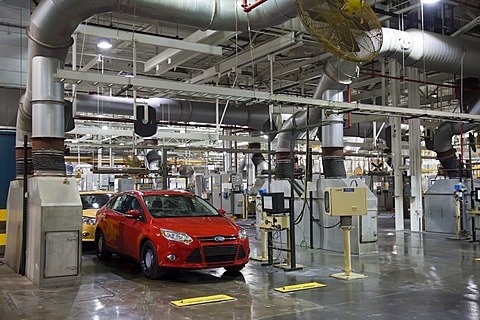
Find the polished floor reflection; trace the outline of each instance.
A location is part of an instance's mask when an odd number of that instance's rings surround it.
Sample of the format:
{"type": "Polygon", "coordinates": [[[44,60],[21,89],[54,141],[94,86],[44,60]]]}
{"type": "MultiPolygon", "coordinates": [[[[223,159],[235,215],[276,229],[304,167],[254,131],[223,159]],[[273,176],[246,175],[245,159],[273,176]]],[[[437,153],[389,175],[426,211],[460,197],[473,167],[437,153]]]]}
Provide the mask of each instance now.
{"type": "Polygon", "coordinates": [[[108,263],[99,263],[90,247],[84,250],[82,286],[38,289],[25,278],[15,274],[5,265],[0,266],[0,319],[200,319],[421,319],[480,319],[480,263],[474,260],[480,257],[480,246],[474,242],[446,240],[445,235],[398,232],[393,231],[393,219],[386,215],[379,218],[379,229],[380,253],[366,256],[352,256],[352,264],[355,271],[367,274],[369,278],[347,282],[330,278],[329,274],[341,272],[344,256],[340,253],[297,248],[298,262],[307,266],[303,270],[288,272],[251,261],[240,274],[230,275],[219,269],[199,271],[181,271],[162,280],[153,281],[143,278],[139,265],[116,256],[108,263]],[[233,301],[185,307],[174,307],[170,301],[214,294],[225,294],[235,297],[233,301]],[[324,283],[327,287],[290,293],[282,293],[272,290],[276,287],[313,281],[324,283]]]}

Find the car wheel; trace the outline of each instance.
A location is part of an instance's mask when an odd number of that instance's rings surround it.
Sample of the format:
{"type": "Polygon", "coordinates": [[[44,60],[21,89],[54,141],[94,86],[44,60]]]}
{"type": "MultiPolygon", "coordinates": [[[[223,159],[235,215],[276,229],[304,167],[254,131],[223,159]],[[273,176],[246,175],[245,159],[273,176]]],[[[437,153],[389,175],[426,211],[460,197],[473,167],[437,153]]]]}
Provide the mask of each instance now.
{"type": "Polygon", "coordinates": [[[241,271],[245,266],[245,264],[240,265],[234,266],[224,267],[227,272],[230,273],[237,273],[241,271]]]}
{"type": "Polygon", "coordinates": [[[156,250],[152,242],[147,240],[142,247],[141,252],[141,265],[142,271],[145,277],[149,279],[158,279],[165,275],[165,269],[158,265],[158,258],[156,250]]]}
{"type": "Polygon", "coordinates": [[[97,258],[101,261],[105,261],[109,259],[112,255],[112,251],[111,253],[107,248],[107,245],[105,237],[102,231],[100,229],[96,234],[95,240],[96,254],[97,258]]]}

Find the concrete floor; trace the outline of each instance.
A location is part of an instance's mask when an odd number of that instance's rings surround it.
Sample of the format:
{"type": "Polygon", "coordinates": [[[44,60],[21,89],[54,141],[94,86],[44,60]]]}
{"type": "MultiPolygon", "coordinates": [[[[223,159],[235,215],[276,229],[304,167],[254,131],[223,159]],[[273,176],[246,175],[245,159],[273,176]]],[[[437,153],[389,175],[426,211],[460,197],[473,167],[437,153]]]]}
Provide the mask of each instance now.
{"type": "Polygon", "coordinates": [[[0,319],[219,319],[423,319],[480,319],[480,262],[476,262],[474,258],[480,258],[480,246],[466,241],[454,241],[445,239],[445,235],[398,232],[393,231],[393,219],[383,215],[379,219],[379,233],[380,254],[352,257],[353,268],[358,272],[367,274],[368,278],[349,282],[333,279],[328,275],[341,271],[343,263],[343,254],[316,250],[297,248],[298,262],[307,266],[304,270],[288,272],[264,266],[252,260],[238,276],[229,276],[220,269],[197,271],[182,271],[163,280],[151,281],[143,277],[139,265],[115,256],[109,263],[99,263],[91,249],[84,252],[82,286],[38,289],[25,278],[15,274],[6,265],[0,266],[0,319]],[[225,294],[235,297],[233,301],[186,307],[175,307],[170,302],[174,300],[215,294],[225,294]],[[327,287],[283,294],[272,289],[276,287],[313,281],[324,283],[327,287]]]}

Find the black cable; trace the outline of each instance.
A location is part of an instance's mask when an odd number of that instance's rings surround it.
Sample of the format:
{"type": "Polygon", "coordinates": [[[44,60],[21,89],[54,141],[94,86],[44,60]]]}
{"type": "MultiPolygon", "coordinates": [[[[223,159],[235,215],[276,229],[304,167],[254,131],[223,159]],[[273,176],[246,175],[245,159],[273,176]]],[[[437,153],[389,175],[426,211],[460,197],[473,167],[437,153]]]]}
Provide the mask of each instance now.
{"type": "Polygon", "coordinates": [[[357,188],[358,186],[358,182],[356,180],[352,180],[350,183],[350,187],[351,187],[353,182],[355,182],[357,188]]]}
{"type": "Polygon", "coordinates": [[[319,221],[315,220],[314,220],[321,228],[328,229],[334,228],[338,226],[339,224],[340,226],[340,221],[334,225],[330,226],[323,226],[319,221]]]}

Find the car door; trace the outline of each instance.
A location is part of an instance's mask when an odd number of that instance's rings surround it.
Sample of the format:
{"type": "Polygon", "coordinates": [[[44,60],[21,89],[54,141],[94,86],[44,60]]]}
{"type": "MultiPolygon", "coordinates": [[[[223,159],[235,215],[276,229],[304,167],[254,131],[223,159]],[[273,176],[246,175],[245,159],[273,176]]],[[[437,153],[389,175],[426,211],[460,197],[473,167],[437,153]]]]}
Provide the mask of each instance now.
{"type": "Polygon", "coordinates": [[[127,195],[120,195],[114,200],[110,209],[106,214],[105,229],[104,231],[107,242],[109,248],[115,251],[121,251],[121,226],[122,228],[121,222],[125,219],[124,215],[125,209],[125,203],[127,199],[127,195]]]}
{"type": "Polygon", "coordinates": [[[122,248],[124,253],[133,258],[139,259],[139,250],[140,250],[138,246],[143,233],[145,214],[139,200],[136,196],[130,195],[128,200],[129,206],[126,211],[133,210],[138,210],[141,215],[140,219],[125,218],[121,227],[122,231],[122,248]]]}

